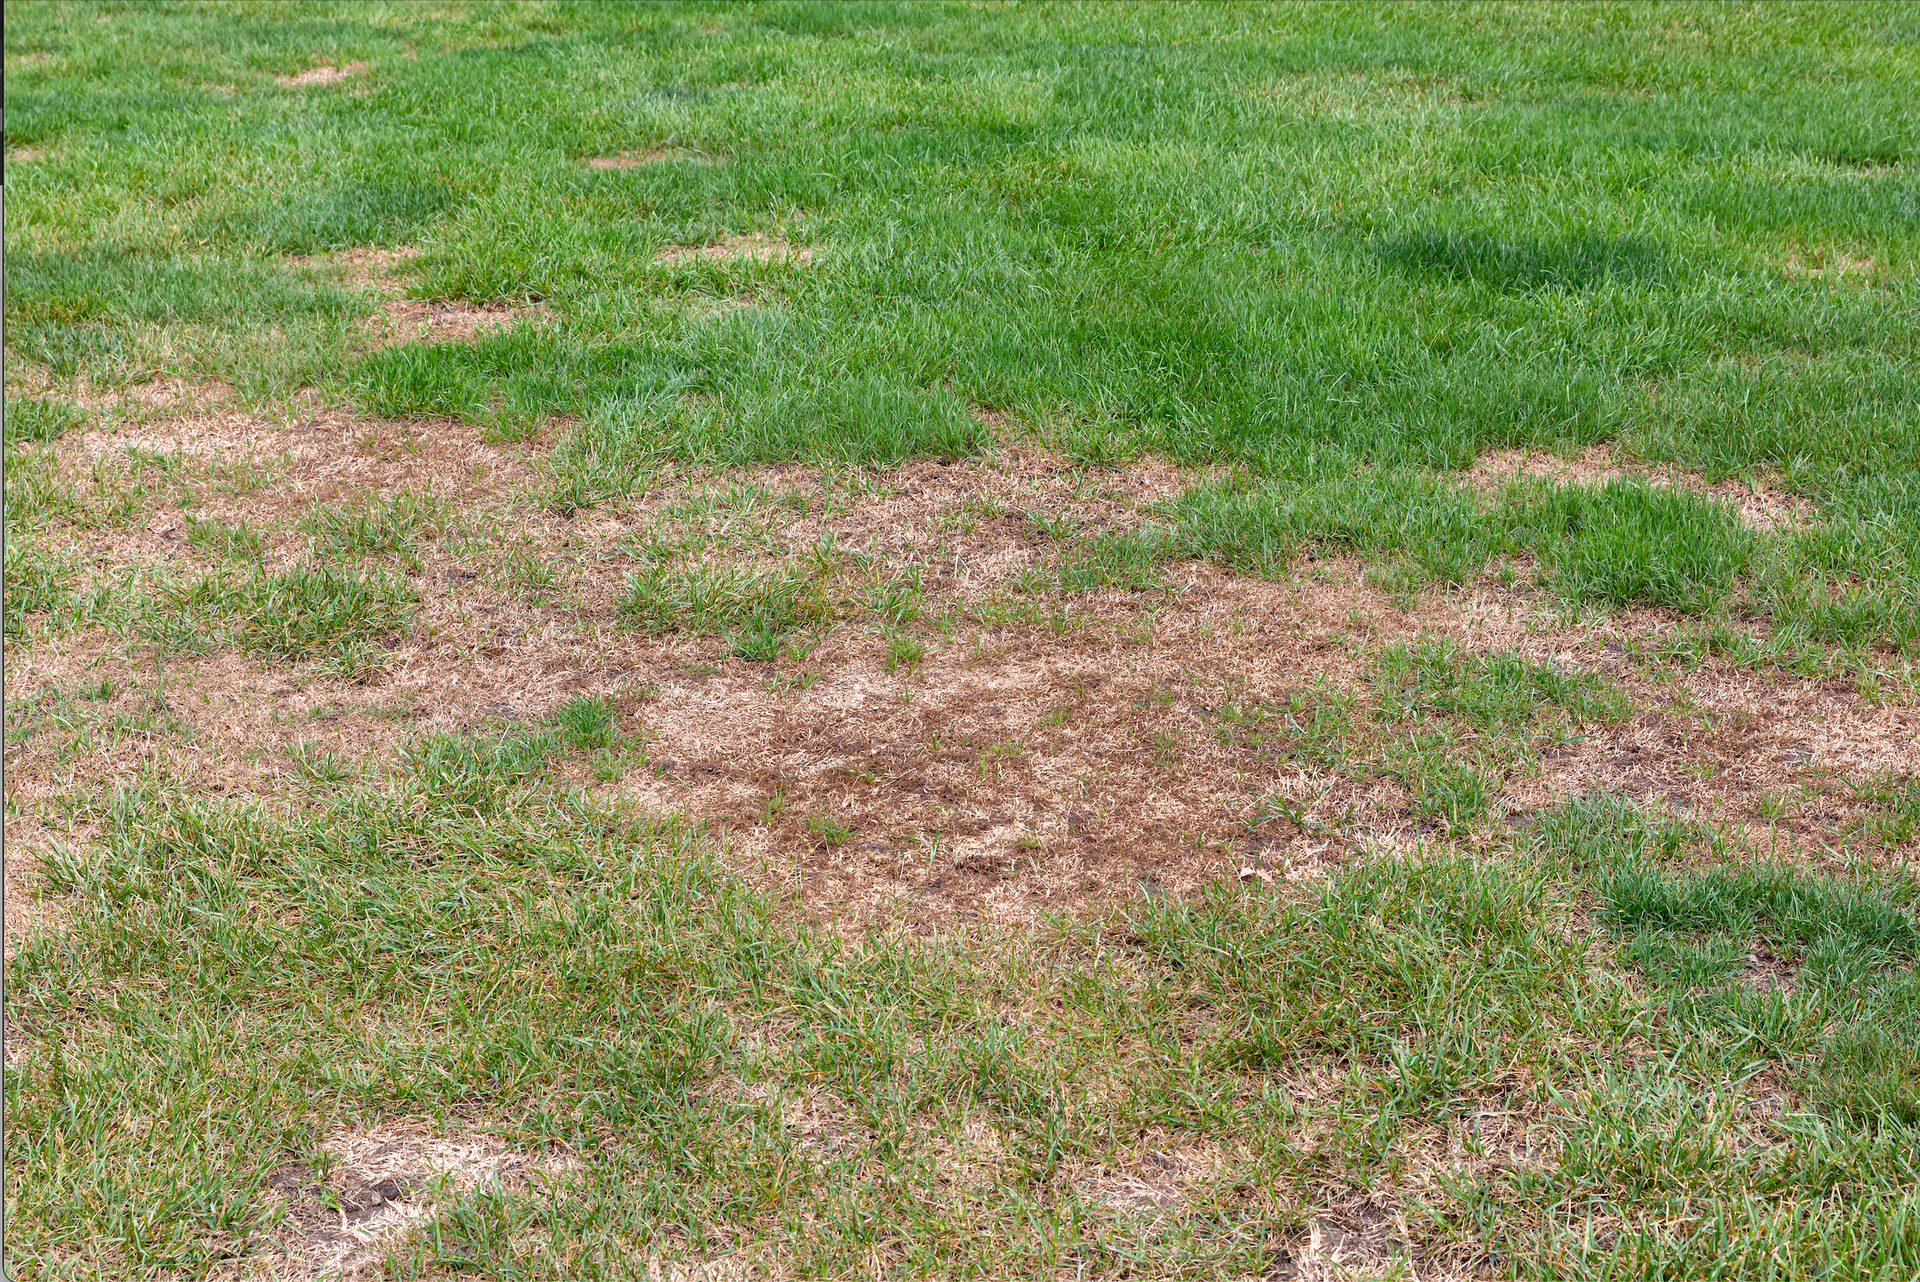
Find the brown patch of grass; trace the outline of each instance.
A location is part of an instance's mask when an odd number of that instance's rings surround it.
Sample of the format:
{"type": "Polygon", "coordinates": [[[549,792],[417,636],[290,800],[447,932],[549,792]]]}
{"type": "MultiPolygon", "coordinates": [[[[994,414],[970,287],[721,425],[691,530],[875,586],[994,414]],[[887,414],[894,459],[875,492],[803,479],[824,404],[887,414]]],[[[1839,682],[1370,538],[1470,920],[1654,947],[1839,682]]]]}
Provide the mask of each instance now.
{"type": "Polygon", "coordinates": [[[1820,280],[1858,285],[1881,284],[1886,274],[1885,265],[1873,257],[1855,254],[1839,247],[1802,247],[1789,250],[1780,261],[1781,270],[1788,278],[1798,280],[1820,280]]]}
{"type": "Polygon", "coordinates": [[[40,861],[56,838],[47,824],[36,814],[27,812],[7,816],[0,832],[0,853],[4,858],[4,920],[0,924],[5,933],[0,939],[0,957],[11,957],[17,941],[59,930],[61,913],[58,905],[45,900],[35,892],[40,878],[40,861]]]}
{"type": "Polygon", "coordinates": [[[413,341],[471,343],[487,332],[511,327],[526,320],[548,315],[544,304],[518,305],[497,301],[474,303],[463,300],[425,300],[408,298],[388,300],[384,305],[375,340],[376,346],[390,346],[413,341]]]}
{"type": "Polygon", "coordinates": [[[1410,1237],[1404,1218],[1389,1195],[1353,1195],[1312,1215],[1305,1239],[1284,1250],[1275,1276],[1295,1282],[1343,1282],[1348,1279],[1404,1276],[1409,1265],[1410,1237]]]}
{"type": "Polygon", "coordinates": [[[543,303],[517,304],[496,300],[477,303],[466,300],[426,299],[399,296],[413,278],[411,268],[422,252],[416,245],[390,248],[356,247],[338,254],[289,261],[300,264],[321,265],[336,273],[344,283],[361,289],[370,287],[383,296],[381,314],[367,325],[376,348],[417,341],[472,343],[485,333],[549,315],[543,303]]]}
{"type": "Polygon", "coordinates": [[[303,1163],[283,1167],[270,1178],[270,1188],[284,1206],[289,1227],[280,1256],[258,1262],[268,1276],[284,1279],[353,1278],[375,1275],[387,1251],[410,1230],[432,1219],[443,1199],[490,1186],[516,1189],[584,1168],[578,1160],[566,1154],[538,1157],[515,1151],[492,1135],[440,1135],[426,1128],[397,1125],[333,1136],[318,1146],[330,1161],[324,1177],[303,1163]]]}
{"type": "Polygon", "coordinates": [[[599,170],[618,170],[634,168],[658,163],[683,160],[709,164],[721,163],[717,158],[684,150],[650,149],[637,152],[623,152],[607,155],[587,157],[583,162],[587,168],[599,170]]]}
{"type": "Polygon", "coordinates": [[[1812,503],[1759,480],[1731,480],[1714,483],[1694,473],[1671,467],[1655,467],[1622,458],[1616,446],[1610,443],[1587,447],[1572,457],[1538,449],[1493,450],[1479,458],[1466,477],[1477,490],[1489,491],[1517,479],[1596,485],[1634,476],[1654,485],[1675,485],[1730,505],[1748,526],[1759,531],[1801,527],[1811,523],[1814,511],[1812,503]]]}
{"type": "Polygon", "coordinates": [[[316,66],[295,74],[275,76],[275,83],[286,87],[299,87],[334,84],[363,73],[369,68],[369,63],[357,61],[336,67],[329,65],[316,66]]]}
{"type": "Polygon", "coordinates": [[[168,503],[151,512],[141,529],[81,534],[89,551],[130,562],[177,556],[184,545],[187,516],[230,522],[245,521],[271,535],[269,568],[283,568],[304,556],[304,544],[293,538],[289,521],[310,506],[362,493],[417,489],[464,503],[476,502],[530,476],[538,441],[513,445],[488,442],[481,428],[453,419],[392,421],[370,420],[332,410],[295,413],[277,422],[239,409],[109,425],[58,443],[61,466],[76,476],[95,460],[125,459],[131,451],[182,457],[193,502],[186,509],[168,503]],[[158,546],[144,541],[142,533],[165,541],[158,546]]]}
{"type": "Polygon", "coordinates": [[[1859,809],[1859,802],[1838,780],[1908,776],[1920,771],[1920,709],[1879,704],[1830,682],[1786,678],[1718,665],[1708,665],[1657,687],[1643,676],[1627,673],[1622,679],[1641,706],[1634,718],[1616,725],[1595,728],[1579,741],[1544,751],[1539,776],[1509,783],[1510,802],[1530,809],[1576,793],[1605,792],[1685,815],[1716,818],[1761,846],[1787,854],[1796,846],[1808,854],[1836,845],[1839,832],[1859,809]],[[1758,808],[1763,798],[1796,793],[1805,800],[1777,817],[1762,814],[1758,808]]]}
{"type": "MultiPolygon", "coordinates": [[[[131,447],[186,456],[189,481],[250,458],[270,475],[243,493],[205,484],[190,509],[167,501],[129,530],[73,530],[66,536],[108,568],[197,565],[184,530],[188,513],[262,529],[268,568],[291,566],[309,555],[297,518],[316,503],[417,488],[447,501],[457,533],[421,547],[416,622],[371,686],[224,653],[168,660],[168,704],[192,736],[131,736],[63,761],[49,737],[9,747],[10,784],[24,803],[157,767],[188,784],[274,792],[296,785],[286,748],[311,739],[351,760],[386,761],[408,733],[546,713],[580,691],[619,696],[630,728],[647,736],[647,765],[628,767],[610,790],[725,831],[733,864],[860,929],[930,930],[957,921],[1026,922],[1036,913],[1188,891],[1219,878],[1281,893],[1363,848],[1409,848],[1428,830],[1400,784],[1357,769],[1334,771],[1235,739],[1231,711],[1327,689],[1366,695],[1375,646],[1430,635],[1609,675],[1635,698],[1636,713],[1518,764],[1500,804],[1519,814],[1583,791],[1610,791],[1814,851],[1835,845],[1860,804],[1831,779],[1920,774],[1920,712],[1826,685],[1711,662],[1684,674],[1628,657],[1622,641],[1661,635],[1674,621],[1647,609],[1573,625],[1491,580],[1407,602],[1370,587],[1357,560],[1306,560],[1278,582],[1247,578],[1206,563],[1166,564],[1155,591],[1014,590],[1020,578],[1072,549],[1046,531],[1065,520],[1081,533],[1136,527],[1184,475],[1151,457],[1112,471],[1079,470],[1024,444],[975,460],[868,470],[781,465],[725,473],[663,472],[646,493],[569,517],[529,505],[537,445],[492,446],[465,423],[376,423],[325,410],[284,429],[237,412],[166,414],[56,442],[75,465],[131,447]],[[637,562],[633,548],[663,529],[693,538],[696,558],[779,565],[831,534],[844,554],[831,586],[839,621],[807,656],[762,665],[733,657],[723,638],[624,631],[614,605],[637,562]],[[862,604],[874,586],[918,569],[923,600],[917,620],[885,624],[862,604]],[[761,506],[700,521],[686,516],[692,495],[757,485],[761,506]],[[916,663],[889,667],[888,637],[906,631],[926,650],[916,663]],[[1813,789],[1785,818],[1759,814],[1761,797],[1813,789]],[[1282,798],[1298,817],[1248,822],[1261,797],[1282,798]],[[811,813],[852,829],[831,845],[806,828],[811,813]],[[523,565],[545,566],[538,590],[526,584],[523,565]]],[[[113,677],[136,700],[153,687],[148,650],[98,630],[40,640],[13,656],[11,690],[113,677]]]]}
{"type": "MultiPolygon", "coordinates": [[[[96,388],[83,379],[67,385],[57,392],[45,391],[50,399],[64,400],[92,413],[138,420],[179,417],[187,414],[209,412],[232,403],[235,395],[232,386],[218,380],[187,381],[182,379],[161,377],[141,383],[108,388],[96,388]]],[[[30,385],[21,390],[42,391],[30,385]]]]}
{"type": "Polygon", "coordinates": [[[677,246],[661,251],[654,260],[657,265],[674,266],[697,261],[738,261],[807,263],[812,260],[816,252],[812,247],[793,245],[780,236],[754,233],[727,237],[701,246],[677,246]]]}
{"type": "Polygon", "coordinates": [[[1162,1136],[1157,1143],[1138,1142],[1111,1155],[1077,1181],[1087,1197],[1132,1220],[1152,1220],[1177,1214],[1197,1188],[1218,1180],[1227,1164],[1216,1146],[1168,1144],[1162,1136]]]}
{"type": "Polygon", "coordinates": [[[290,261],[328,264],[341,273],[345,282],[358,286],[372,285],[383,286],[403,280],[414,262],[422,252],[416,245],[381,248],[360,246],[335,254],[307,260],[295,259],[290,261]]]}

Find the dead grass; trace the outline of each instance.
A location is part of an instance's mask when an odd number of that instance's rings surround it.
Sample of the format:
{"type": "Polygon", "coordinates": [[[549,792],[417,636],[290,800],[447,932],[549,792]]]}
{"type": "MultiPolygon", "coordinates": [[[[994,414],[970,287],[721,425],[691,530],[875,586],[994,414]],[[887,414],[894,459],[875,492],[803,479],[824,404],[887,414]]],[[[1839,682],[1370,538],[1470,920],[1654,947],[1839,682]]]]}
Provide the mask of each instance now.
{"type": "Polygon", "coordinates": [[[388,248],[356,247],[337,254],[305,260],[295,259],[289,261],[327,265],[339,272],[348,283],[358,286],[373,285],[385,287],[404,282],[408,277],[409,270],[422,252],[416,245],[388,248]]]}
{"type": "Polygon", "coordinates": [[[288,260],[295,265],[317,267],[356,289],[370,289],[382,296],[381,313],[364,324],[375,348],[415,342],[472,343],[484,334],[551,315],[543,303],[519,304],[496,300],[477,303],[466,300],[428,299],[401,296],[416,279],[411,268],[423,252],[417,245],[388,248],[358,247],[336,254],[288,260]]]}
{"type": "Polygon", "coordinates": [[[275,76],[275,83],[287,87],[302,87],[335,84],[368,71],[369,64],[362,62],[352,62],[341,66],[321,65],[290,75],[275,76]]]}
{"type": "Polygon", "coordinates": [[[1597,485],[1634,476],[1651,484],[1677,486],[1730,505],[1750,528],[1763,532],[1804,527],[1812,522],[1815,507],[1806,499],[1784,492],[1762,481],[1730,480],[1713,484],[1701,476],[1675,468],[1654,466],[1623,458],[1614,444],[1593,445],[1570,457],[1539,449],[1492,451],[1482,456],[1467,474],[1470,483],[1485,492],[1517,479],[1544,480],[1557,484],[1597,485]]]}
{"type": "Polygon", "coordinates": [[[373,1130],[341,1133],[321,1142],[318,1148],[333,1160],[324,1175],[300,1163],[281,1168],[269,1182],[284,1206],[289,1228],[280,1253],[252,1260],[252,1275],[288,1282],[320,1277],[349,1279],[382,1274],[381,1263],[411,1229],[432,1219],[446,1200],[486,1187],[521,1188],[583,1169],[580,1161],[565,1154],[538,1156],[518,1152],[490,1134],[440,1134],[429,1127],[393,1125],[373,1130]]]}
{"type": "Polygon", "coordinates": [[[406,298],[390,299],[383,304],[382,315],[373,328],[375,346],[384,347],[413,342],[472,343],[486,333],[511,328],[523,322],[543,318],[549,314],[544,304],[518,305],[501,302],[474,303],[462,300],[443,301],[406,298]]]}
{"type": "Polygon", "coordinates": [[[1882,284],[1887,274],[1885,264],[1871,256],[1859,255],[1842,248],[1822,246],[1791,249],[1780,261],[1781,270],[1788,278],[1798,280],[1819,280],[1858,285],[1882,284]]]}
{"type": "Polygon", "coordinates": [[[727,237],[701,246],[678,246],[662,251],[654,260],[657,265],[673,266],[702,261],[751,261],[763,263],[778,261],[803,264],[812,260],[816,252],[812,247],[793,245],[777,234],[754,233],[727,237]]]}
{"type": "MultiPolygon", "coordinates": [[[[1031,446],[1009,444],[988,459],[854,473],[788,465],[718,475],[663,473],[643,496],[570,518],[530,505],[541,443],[494,445],[460,422],[372,422],[325,410],[286,426],[207,406],[218,391],[158,385],[117,394],[140,414],[57,444],[64,467],[141,452],[179,456],[190,482],[246,465],[267,478],[255,488],[205,485],[191,508],[163,501],[134,528],[75,532],[104,575],[194,564],[187,514],[260,528],[269,569],[302,564],[311,554],[297,521],[312,506],[413,489],[447,501],[458,528],[424,549],[414,579],[422,598],[416,622],[371,686],[224,653],[168,661],[165,699],[186,733],[129,735],[67,760],[52,735],[9,748],[10,788],[23,805],[154,769],[187,786],[276,792],[296,784],[287,748],[312,739],[348,760],[379,764],[412,732],[537,717],[578,692],[613,695],[648,756],[609,787],[723,831],[734,866],[793,893],[849,930],[937,931],[959,921],[1011,923],[1226,879],[1275,885],[1310,878],[1359,850],[1412,848],[1432,831],[1400,784],[1363,772],[1324,771],[1223,737],[1231,709],[1278,704],[1317,685],[1364,696],[1375,646],[1433,636],[1611,676],[1634,696],[1636,714],[1546,752],[1506,782],[1500,806],[1513,820],[1575,792],[1602,791],[1748,829],[1756,840],[1822,858],[1854,810],[1831,779],[1920,774],[1920,712],[1825,684],[1710,663],[1686,674],[1626,661],[1624,643],[1672,630],[1670,616],[1637,610],[1571,625],[1528,592],[1485,583],[1409,601],[1373,589],[1355,560],[1307,561],[1276,583],[1193,563],[1169,565],[1159,591],[1020,592],[1021,577],[1050,566],[1064,546],[1045,531],[1063,521],[1079,532],[1132,529],[1183,482],[1178,470],[1151,458],[1113,472],[1082,472],[1031,446]],[[732,657],[723,639],[622,631],[613,604],[634,564],[630,548],[693,498],[744,484],[764,495],[765,528],[725,555],[773,564],[831,536],[842,552],[842,622],[803,658],[762,665],[732,657]],[[920,661],[889,671],[889,628],[858,605],[867,590],[913,570],[921,576],[920,661]],[[1299,817],[1248,825],[1259,797],[1285,798],[1299,817]],[[851,827],[846,841],[825,846],[807,824],[814,814],[851,827]],[[549,588],[515,586],[515,565],[547,565],[549,588]],[[1762,799],[1788,793],[1813,798],[1783,814],[1762,815],[1762,799]]],[[[12,657],[10,693],[112,677],[125,692],[96,711],[106,717],[149,697],[154,678],[146,648],[101,630],[45,640],[12,657]]]]}
{"type": "Polygon", "coordinates": [[[673,149],[650,149],[642,151],[632,151],[588,157],[583,161],[587,168],[598,170],[619,170],[636,168],[659,163],[677,161],[689,161],[704,164],[717,164],[722,162],[717,158],[699,153],[673,149]]]}

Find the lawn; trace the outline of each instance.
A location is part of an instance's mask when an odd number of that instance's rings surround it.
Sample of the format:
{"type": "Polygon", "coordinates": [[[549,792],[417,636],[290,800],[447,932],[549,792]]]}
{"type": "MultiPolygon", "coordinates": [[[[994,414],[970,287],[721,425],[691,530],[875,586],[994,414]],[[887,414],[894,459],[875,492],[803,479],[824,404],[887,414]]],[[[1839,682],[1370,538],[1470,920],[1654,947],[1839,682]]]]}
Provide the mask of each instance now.
{"type": "Polygon", "coordinates": [[[35,3],[8,4],[5,28],[6,1247],[9,1278],[1626,1278],[1913,1279],[1920,1268],[1920,174],[1920,9],[1910,5],[1488,5],[35,3]]]}

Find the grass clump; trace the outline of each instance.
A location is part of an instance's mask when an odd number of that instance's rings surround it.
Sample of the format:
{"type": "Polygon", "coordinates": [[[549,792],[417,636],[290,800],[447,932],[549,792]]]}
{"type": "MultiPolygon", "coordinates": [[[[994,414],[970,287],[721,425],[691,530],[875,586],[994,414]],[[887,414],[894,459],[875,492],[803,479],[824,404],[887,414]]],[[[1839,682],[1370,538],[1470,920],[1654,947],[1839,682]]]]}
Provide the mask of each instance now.
{"type": "Polygon", "coordinates": [[[380,571],[297,568],[278,573],[208,574],[189,585],[160,591],[144,612],[141,626],[149,632],[184,638],[183,649],[228,644],[248,653],[295,661],[331,655],[353,655],[357,648],[375,647],[402,634],[409,625],[418,593],[402,576],[380,571]]]}
{"type": "Polygon", "coordinates": [[[316,554],[359,557],[395,556],[417,564],[421,540],[437,534],[446,520],[445,504],[430,493],[409,488],[385,495],[365,495],[350,503],[321,506],[310,510],[301,520],[316,554]]]}
{"type": "Polygon", "coordinates": [[[187,538],[191,545],[223,560],[259,562],[265,550],[265,538],[261,531],[244,521],[230,524],[188,513],[186,517],[187,538]]]}
{"type": "Polygon", "coordinates": [[[924,659],[928,651],[926,643],[914,635],[904,632],[892,632],[887,635],[883,666],[886,672],[911,674],[924,659]]]}
{"type": "Polygon", "coordinates": [[[1622,478],[1596,486],[1566,485],[1521,494],[1508,501],[1512,544],[1537,556],[1549,568],[1549,580],[1568,600],[1613,605],[1651,604],[1697,615],[1712,608],[1731,594],[1753,551],[1753,537],[1730,507],[1677,486],[1656,485],[1637,478],[1622,478]]]}
{"type": "Polygon", "coordinates": [[[825,811],[812,811],[807,816],[806,825],[808,833],[817,844],[828,849],[836,848],[844,844],[852,834],[852,826],[836,815],[825,811]]]}
{"type": "Polygon", "coordinates": [[[1169,549],[1180,555],[1215,558],[1228,565],[1254,573],[1276,574],[1305,547],[1332,552],[1352,551],[1401,557],[1441,582],[1460,583],[1474,576],[1500,546],[1497,527],[1489,521],[1470,491],[1443,478],[1407,472],[1361,473],[1326,471],[1253,483],[1234,478],[1197,485],[1178,497],[1169,510],[1169,549]]]}
{"type": "Polygon", "coordinates": [[[1576,723],[1620,720],[1632,712],[1631,699],[1600,677],[1566,670],[1552,663],[1538,661],[1516,651],[1471,651],[1445,638],[1385,646],[1377,657],[1381,714],[1397,721],[1425,713],[1458,717],[1477,730],[1514,733],[1533,726],[1545,712],[1557,710],[1576,723]]]}
{"type": "Polygon", "coordinates": [[[1887,849],[1897,848],[1920,834],[1920,777],[1882,776],[1857,785],[1845,780],[1841,781],[1866,801],[1866,811],[1855,826],[1861,836],[1887,849]]]}
{"type": "Polygon", "coordinates": [[[735,653],[755,661],[772,661],[798,631],[823,623],[833,612],[819,567],[794,564],[759,572],[741,567],[697,563],[682,567],[666,564],[651,565],[632,576],[618,603],[619,614],[629,625],[654,634],[682,631],[727,635],[735,653]]]}
{"type": "Polygon", "coordinates": [[[70,402],[51,400],[39,397],[9,395],[4,400],[4,444],[10,448],[17,442],[39,443],[51,441],[86,422],[88,417],[85,411],[70,402]]]}
{"type": "Polygon", "coordinates": [[[1547,583],[1569,602],[1608,605],[1656,605],[1695,615],[1712,609],[1732,594],[1754,555],[1755,537],[1728,506],[1683,489],[1626,477],[1601,484],[1515,486],[1491,504],[1457,481],[1431,474],[1362,471],[1275,479],[1256,484],[1233,478],[1196,485],[1169,505],[1166,547],[1170,554],[1213,558],[1251,572],[1276,575],[1303,549],[1359,553],[1387,560],[1376,576],[1398,596],[1415,586],[1408,573],[1453,586],[1477,576],[1496,555],[1527,554],[1542,563],[1547,583]]]}
{"type": "Polygon", "coordinates": [[[9,533],[5,545],[4,594],[4,635],[9,638],[24,638],[28,633],[30,617],[50,614],[72,599],[77,570],[74,557],[48,548],[40,540],[17,537],[9,533]]]}

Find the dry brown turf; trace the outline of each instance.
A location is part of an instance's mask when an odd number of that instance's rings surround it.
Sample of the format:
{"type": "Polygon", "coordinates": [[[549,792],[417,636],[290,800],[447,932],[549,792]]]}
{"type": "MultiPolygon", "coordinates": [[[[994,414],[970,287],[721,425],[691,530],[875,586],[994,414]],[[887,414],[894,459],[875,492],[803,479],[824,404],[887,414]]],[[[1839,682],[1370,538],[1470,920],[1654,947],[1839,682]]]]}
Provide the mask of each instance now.
{"type": "MultiPolygon", "coordinates": [[[[444,501],[451,527],[422,549],[417,620],[368,684],[224,651],[154,664],[148,645],[102,628],[41,638],[10,656],[9,699],[110,679],[119,693],[89,711],[133,726],[77,752],[70,736],[45,731],[9,748],[9,871],[29,890],[34,850],[66,833],[54,797],[154,772],[195,791],[273,793],[299,784],[287,750],[304,742],[376,768],[415,732],[536,720],[578,693],[610,695],[644,746],[612,781],[573,781],[708,822],[741,872],[792,891],[818,916],[849,930],[1020,921],[1150,894],[1181,894],[1212,878],[1308,879],[1361,848],[1408,848],[1435,830],[1399,783],[1367,771],[1322,772],[1234,739],[1227,710],[1334,690],[1365,698],[1379,646],[1437,636],[1607,675],[1633,696],[1634,714],[1537,755],[1506,781],[1498,823],[1576,793],[1598,790],[1748,828],[1759,845],[1821,862],[1859,810],[1856,797],[1830,780],[1920,771],[1920,712],[1830,683],[1712,662],[1689,671],[1628,653],[1683,626],[1658,610],[1571,621],[1538,590],[1491,581],[1410,599],[1375,590],[1356,561],[1306,558],[1274,582],[1191,561],[1168,565],[1159,591],[1018,592],[1019,576],[1062,555],[1046,524],[1070,516],[1082,531],[1133,527],[1190,479],[1152,459],[1111,471],[1073,469],[1001,424],[1002,444],[978,461],[862,471],[789,465],[722,474],[663,474],[639,497],[567,516],[535,502],[550,437],[502,446],[457,421],[377,422],[319,409],[270,423],[247,414],[221,387],[140,389],[104,406],[108,426],[59,442],[59,467],[75,479],[156,456],[172,459],[183,489],[158,492],[127,523],[72,532],[98,582],[214,564],[186,539],[187,513],[265,530],[264,567],[277,570],[314,560],[299,518],[316,507],[417,491],[444,501]],[[668,528],[689,532],[709,556],[775,565],[832,535],[845,557],[834,581],[838,616],[808,655],[768,665],[734,657],[723,638],[625,629],[614,604],[635,563],[631,541],[668,528]],[[913,568],[920,574],[925,608],[909,627],[890,630],[860,604],[864,592],[913,568]],[[747,512],[685,519],[686,500],[749,485],[765,493],[747,512]],[[889,631],[917,636],[925,658],[888,671],[889,631]],[[1252,828],[1246,818],[1257,798],[1284,797],[1296,816],[1252,828]],[[1762,803],[1796,790],[1803,801],[1783,810],[1762,803]],[[823,823],[850,830],[836,845],[819,836],[823,823]]],[[[1498,458],[1482,472],[1550,471],[1552,460],[1498,458]]],[[[33,904],[9,899],[9,934],[32,928],[33,904]]],[[[1761,493],[1754,512],[1792,520],[1761,493]]],[[[1586,457],[1563,468],[1617,468],[1586,457]]]]}

